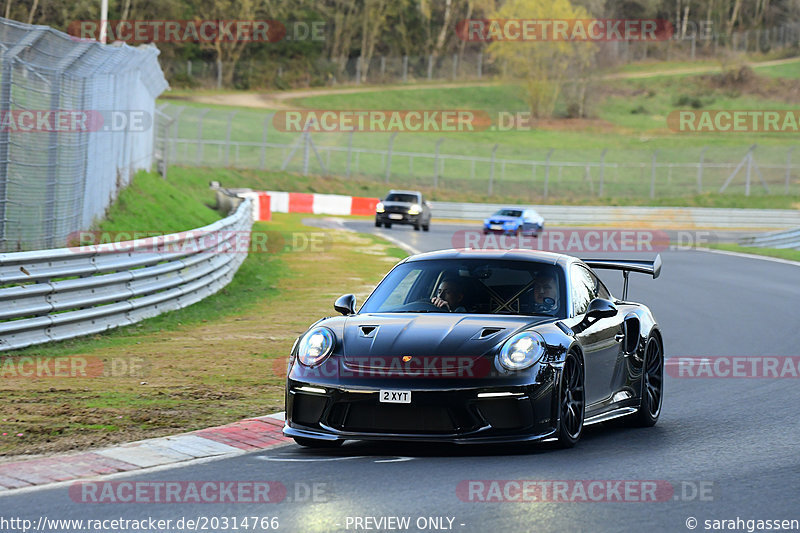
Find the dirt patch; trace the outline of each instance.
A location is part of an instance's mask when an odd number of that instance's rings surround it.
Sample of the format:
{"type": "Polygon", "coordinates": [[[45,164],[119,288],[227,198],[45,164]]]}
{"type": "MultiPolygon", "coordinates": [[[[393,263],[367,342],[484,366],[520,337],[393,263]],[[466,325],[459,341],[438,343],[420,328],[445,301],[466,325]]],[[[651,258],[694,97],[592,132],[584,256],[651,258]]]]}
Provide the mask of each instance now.
{"type": "Polygon", "coordinates": [[[553,118],[549,119],[540,119],[533,122],[533,128],[541,130],[594,132],[603,133],[619,132],[620,128],[608,121],[603,119],[577,118],[553,118]]]}
{"type": "Polygon", "coordinates": [[[721,91],[730,96],[752,95],[767,99],[780,100],[788,102],[797,102],[800,97],[800,80],[767,77],[758,75],[748,66],[743,66],[736,69],[732,69],[721,73],[698,76],[698,80],[707,88],[721,91]]]}

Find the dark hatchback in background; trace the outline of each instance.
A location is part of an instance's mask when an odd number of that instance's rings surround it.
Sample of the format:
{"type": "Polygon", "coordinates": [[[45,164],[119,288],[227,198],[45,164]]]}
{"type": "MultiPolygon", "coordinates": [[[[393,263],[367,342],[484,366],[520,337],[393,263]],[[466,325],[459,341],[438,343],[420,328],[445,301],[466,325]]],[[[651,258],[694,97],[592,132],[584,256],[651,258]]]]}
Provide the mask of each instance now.
{"type": "Polygon", "coordinates": [[[419,191],[409,191],[391,190],[383,200],[376,205],[375,227],[379,227],[382,225],[389,229],[394,224],[412,225],[416,231],[421,230],[429,231],[431,216],[431,207],[419,191]]]}

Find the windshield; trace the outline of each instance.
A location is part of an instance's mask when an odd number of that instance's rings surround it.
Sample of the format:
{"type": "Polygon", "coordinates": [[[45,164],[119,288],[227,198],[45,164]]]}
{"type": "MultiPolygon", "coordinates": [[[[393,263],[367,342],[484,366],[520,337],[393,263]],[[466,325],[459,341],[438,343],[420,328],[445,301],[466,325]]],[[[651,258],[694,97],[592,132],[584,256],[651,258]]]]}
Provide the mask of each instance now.
{"type": "Polygon", "coordinates": [[[419,197],[415,195],[411,194],[400,194],[394,193],[388,195],[384,201],[393,202],[419,203],[419,197]]]}
{"type": "Polygon", "coordinates": [[[564,281],[561,269],[553,265],[529,261],[482,259],[444,259],[407,262],[399,265],[389,273],[366,301],[360,313],[415,313],[422,312],[445,313],[450,312],[484,314],[540,315],[562,318],[566,316],[564,297],[564,281]]]}
{"type": "Polygon", "coordinates": [[[493,214],[495,215],[493,216],[500,216],[519,217],[523,214],[521,210],[507,209],[502,209],[493,214]]]}

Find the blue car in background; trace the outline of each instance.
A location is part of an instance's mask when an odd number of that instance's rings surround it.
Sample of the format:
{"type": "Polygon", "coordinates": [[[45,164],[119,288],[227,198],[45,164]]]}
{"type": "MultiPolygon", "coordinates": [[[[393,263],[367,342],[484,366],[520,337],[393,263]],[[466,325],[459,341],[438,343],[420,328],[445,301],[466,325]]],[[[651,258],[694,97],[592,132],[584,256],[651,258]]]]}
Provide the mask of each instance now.
{"type": "Polygon", "coordinates": [[[483,234],[493,233],[497,233],[520,236],[523,235],[530,235],[537,237],[542,232],[544,225],[544,220],[538,212],[531,208],[503,208],[484,220],[483,229],[483,234]]]}

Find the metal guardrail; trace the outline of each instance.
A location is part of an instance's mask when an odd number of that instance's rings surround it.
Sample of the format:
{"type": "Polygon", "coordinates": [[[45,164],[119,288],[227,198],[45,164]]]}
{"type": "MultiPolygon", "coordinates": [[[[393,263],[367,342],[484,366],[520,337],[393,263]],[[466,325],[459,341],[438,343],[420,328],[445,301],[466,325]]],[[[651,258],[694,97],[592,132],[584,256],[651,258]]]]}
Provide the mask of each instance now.
{"type": "Polygon", "coordinates": [[[240,205],[233,214],[208,226],[180,233],[125,242],[5,254],[0,254],[0,351],[16,349],[36,344],[67,339],[130,324],[190,305],[216,292],[229,283],[246,257],[252,225],[252,200],[247,200],[240,205]]]}
{"type": "MultiPolygon", "coordinates": [[[[687,227],[752,228],[783,228],[800,226],[800,211],[790,210],[702,208],[660,207],[569,206],[551,205],[537,205],[535,207],[545,220],[545,224],[564,225],[629,224],[674,226],[678,224],[687,227]]],[[[501,208],[510,206],[506,204],[490,204],[431,202],[434,217],[444,219],[482,220],[501,208]]]]}
{"type": "Polygon", "coordinates": [[[788,249],[796,249],[800,250],[800,228],[796,228],[788,231],[775,232],[759,235],[749,236],[740,240],[740,244],[744,246],[764,247],[788,249]]]}

